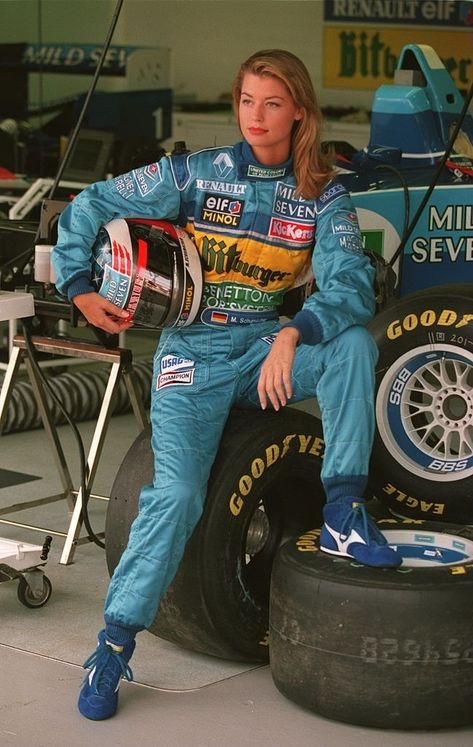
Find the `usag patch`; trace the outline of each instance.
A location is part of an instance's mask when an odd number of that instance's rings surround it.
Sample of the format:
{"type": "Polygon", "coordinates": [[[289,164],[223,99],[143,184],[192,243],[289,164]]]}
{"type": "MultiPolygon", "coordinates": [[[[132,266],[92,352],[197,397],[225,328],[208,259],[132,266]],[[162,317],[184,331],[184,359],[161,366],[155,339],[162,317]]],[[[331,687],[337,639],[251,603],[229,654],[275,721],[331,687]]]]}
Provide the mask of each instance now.
{"type": "Polygon", "coordinates": [[[161,360],[160,368],[162,373],[164,372],[168,373],[174,371],[186,368],[190,368],[195,366],[195,362],[193,360],[184,358],[173,354],[163,356],[161,360]]]}

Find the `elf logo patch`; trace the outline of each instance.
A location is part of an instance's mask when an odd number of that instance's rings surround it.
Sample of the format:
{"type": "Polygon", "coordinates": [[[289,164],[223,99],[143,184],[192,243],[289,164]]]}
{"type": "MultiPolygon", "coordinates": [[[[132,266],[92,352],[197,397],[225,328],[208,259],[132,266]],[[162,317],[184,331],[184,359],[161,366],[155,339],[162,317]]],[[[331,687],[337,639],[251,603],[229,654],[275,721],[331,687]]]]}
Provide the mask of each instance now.
{"type": "Polygon", "coordinates": [[[210,193],[205,193],[201,216],[202,221],[213,224],[228,225],[235,227],[239,225],[244,204],[244,201],[239,199],[233,199],[210,193]]]}

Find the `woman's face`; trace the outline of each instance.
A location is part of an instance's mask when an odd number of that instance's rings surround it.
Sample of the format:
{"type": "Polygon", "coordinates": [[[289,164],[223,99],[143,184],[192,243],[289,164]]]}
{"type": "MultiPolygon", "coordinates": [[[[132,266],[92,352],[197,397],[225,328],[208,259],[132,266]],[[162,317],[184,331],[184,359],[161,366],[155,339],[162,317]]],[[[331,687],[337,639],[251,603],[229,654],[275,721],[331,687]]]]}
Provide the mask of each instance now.
{"type": "Polygon", "coordinates": [[[302,107],[297,107],[286,85],[280,79],[267,75],[255,75],[248,72],[243,78],[241,95],[239,103],[239,125],[243,136],[252,148],[255,156],[264,165],[274,165],[287,160],[290,154],[291,136],[294,122],[301,119],[303,115],[302,107]]]}

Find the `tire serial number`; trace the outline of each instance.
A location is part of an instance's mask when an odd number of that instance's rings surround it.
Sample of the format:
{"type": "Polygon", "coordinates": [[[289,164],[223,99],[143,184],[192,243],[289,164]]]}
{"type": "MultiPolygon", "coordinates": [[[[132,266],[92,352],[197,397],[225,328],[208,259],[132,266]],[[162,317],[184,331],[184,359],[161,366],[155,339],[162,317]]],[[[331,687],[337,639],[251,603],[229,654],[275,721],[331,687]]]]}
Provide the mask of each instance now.
{"type": "Polygon", "coordinates": [[[360,655],[364,662],[376,664],[392,664],[396,663],[408,666],[416,664],[449,666],[461,663],[473,664],[473,646],[464,647],[463,642],[456,638],[447,638],[438,644],[428,640],[421,641],[409,638],[404,639],[370,636],[362,636],[360,643],[360,655]]]}

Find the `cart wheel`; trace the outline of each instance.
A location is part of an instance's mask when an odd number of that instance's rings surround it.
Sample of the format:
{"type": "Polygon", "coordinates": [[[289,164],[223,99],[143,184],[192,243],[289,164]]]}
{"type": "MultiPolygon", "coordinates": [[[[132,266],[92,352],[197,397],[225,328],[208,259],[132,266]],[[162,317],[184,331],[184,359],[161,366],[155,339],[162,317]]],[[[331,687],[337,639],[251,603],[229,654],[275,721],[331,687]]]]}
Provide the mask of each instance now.
{"type": "Polygon", "coordinates": [[[24,577],[20,577],[17,592],[18,599],[23,605],[29,608],[38,608],[44,606],[50,598],[52,591],[52,584],[47,576],[43,575],[43,589],[40,596],[36,596],[34,595],[30,586],[24,577]]]}

